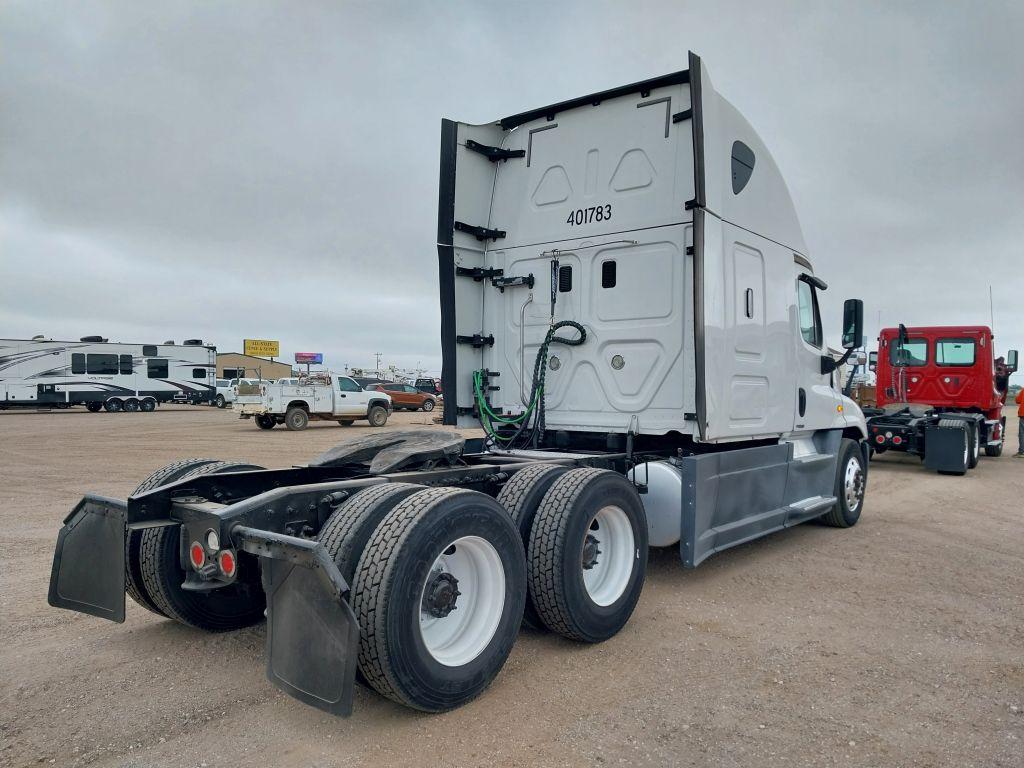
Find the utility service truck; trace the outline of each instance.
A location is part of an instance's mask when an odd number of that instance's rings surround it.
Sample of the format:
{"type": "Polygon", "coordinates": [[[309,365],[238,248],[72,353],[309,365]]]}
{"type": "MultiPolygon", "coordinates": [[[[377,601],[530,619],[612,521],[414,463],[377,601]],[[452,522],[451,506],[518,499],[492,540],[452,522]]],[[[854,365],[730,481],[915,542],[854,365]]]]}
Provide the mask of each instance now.
{"type": "Polygon", "coordinates": [[[211,403],[215,395],[216,348],[196,339],[180,344],[138,344],[109,342],[100,336],[89,336],[77,342],[49,340],[39,337],[30,340],[0,339],[0,407],[65,408],[83,404],[90,412],[153,411],[160,402],[211,403]]]}
{"type": "Polygon", "coordinates": [[[996,356],[993,331],[987,326],[908,327],[883,328],[878,338],[878,351],[870,354],[870,366],[876,373],[876,407],[866,410],[872,451],[879,454],[889,451],[904,452],[919,456],[928,468],[947,474],[962,475],[976,466],[983,448],[986,455],[993,457],[1001,456],[1005,435],[1005,418],[1001,413],[1006,401],[1009,378],[1018,368],[1018,350],[1009,350],[1005,358],[996,356]]]}
{"type": "MultiPolygon", "coordinates": [[[[860,410],[831,384],[837,361],[828,354],[818,309],[827,284],[816,274],[782,175],[752,127],[714,90],[701,60],[692,53],[683,71],[532,110],[480,125],[442,121],[438,237],[442,319],[444,418],[449,427],[484,427],[486,437],[467,439],[445,430],[379,432],[335,447],[305,466],[273,470],[202,458],[175,463],[149,476],[126,502],[87,494],[70,513],[56,543],[49,603],[122,622],[126,594],[157,615],[215,631],[267,620],[267,675],[271,682],[301,701],[339,715],[350,712],[357,667],[365,683],[392,700],[431,713],[451,709],[476,697],[499,674],[523,621],[586,644],[611,639],[629,620],[644,585],[648,546],[677,546],[685,566],[693,567],[715,552],[812,519],[841,529],[855,525],[863,509],[867,471],[866,426],[860,410]]],[[[848,355],[861,338],[862,304],[846,301],[842,337],[848,355]]]]}
{"type": "Polygon", "coordinates": [[[258,398],[237,397],[233,408],[240,411],[240,419],[253,418],[258,427],[267,430],[283,423],[289,430],[304,430],[311,420],[333,420],[344,426],[351,426],[355,421],[365,419],[373,427],[383,427],[393,409],[391,397],[385,392],[363,390],[351,377],[323,372],[300,375],[297,379],[287,379],[276,382],[258,382],[258,398]]]}

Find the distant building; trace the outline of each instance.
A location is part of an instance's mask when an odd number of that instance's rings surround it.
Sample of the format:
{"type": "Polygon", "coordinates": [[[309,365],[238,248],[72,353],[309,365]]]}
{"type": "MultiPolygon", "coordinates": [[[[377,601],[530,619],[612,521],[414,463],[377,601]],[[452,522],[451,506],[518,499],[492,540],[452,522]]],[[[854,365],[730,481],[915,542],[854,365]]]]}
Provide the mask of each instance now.
{"type": "Polygon", "coordinates": [[[292,377],[293,372],[290,364],[237,353],[217,353],[216,358],[217,377],[229,379],[236,378],[260,378],[273,380],[292,377]]]}

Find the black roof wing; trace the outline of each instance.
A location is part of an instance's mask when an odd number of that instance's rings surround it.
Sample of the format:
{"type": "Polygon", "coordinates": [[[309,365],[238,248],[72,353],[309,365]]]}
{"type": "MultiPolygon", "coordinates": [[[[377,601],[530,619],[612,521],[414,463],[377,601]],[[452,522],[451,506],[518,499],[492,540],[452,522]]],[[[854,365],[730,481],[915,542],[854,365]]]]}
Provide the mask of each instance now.
{"type": "Polygon", "coordinates": [[[689,83],[689,69],[676,72],[561,102],[548,106],[524,112],[501,119],[498,124],[504,129],[508,130],[542,117],[553,119],[557,113],[583,106],[591,105],[595,106],[606,100],[639,92],[641,93],[666,86],[689,83]]]}

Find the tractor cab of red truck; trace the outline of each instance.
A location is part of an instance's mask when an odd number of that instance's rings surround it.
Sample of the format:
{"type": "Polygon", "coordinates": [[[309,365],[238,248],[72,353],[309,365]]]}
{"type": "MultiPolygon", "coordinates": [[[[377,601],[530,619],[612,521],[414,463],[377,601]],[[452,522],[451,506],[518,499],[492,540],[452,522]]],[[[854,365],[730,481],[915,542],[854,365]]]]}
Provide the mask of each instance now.
{"type": "Polygon", "coordinates": [[[870,367],[877,377],[877,409],[867,413],[871,443],[875,453],[895,450],[919,455],[931,469],[960,475],[975,466],[982,448],[988,456],[999,456],[1002,450],[1005,421],[1001,412],[1005,403],[1009,376],[1017,370],[1018,351],[1010,349],[1005,358],[996,356],[994,334],[987,326],[957,326],[911,327],[902,325],[880,331],[877,352],[871,352],[870,367]]]}

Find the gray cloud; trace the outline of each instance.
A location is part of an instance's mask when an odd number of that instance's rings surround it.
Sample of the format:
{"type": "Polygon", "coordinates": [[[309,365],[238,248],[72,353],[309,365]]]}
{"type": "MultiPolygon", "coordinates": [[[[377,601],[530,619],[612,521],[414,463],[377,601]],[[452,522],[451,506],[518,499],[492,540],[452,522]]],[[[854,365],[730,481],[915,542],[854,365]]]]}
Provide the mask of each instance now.
{"type": "Polygon", "coordinates": [[[376,350],[398,365],[440,368],[435,229],[439,118],[479,121],[684,67],[688,47],[703,55],[716,86],[759,130],[789,181],[818,271],[830,282],[825,323],[837,331],[842,297],[864,297],[872,334],[880,311],[883,324],[988,323],[988,285],[994,285],[998,346],[1024,348],[1024,215],[1024,152],[1021,148],[1024,12],[1019,3],[942,4],[716,3],[693,8],[679,3],[178,3],[174,4],[9,2],[0,14],[0,334],[74,337],[92,332],[133,341],[201,336],[230,351],[247,335],[282,339],[285,351],[324,351],[330,364],[371,364],[376,350]]]}

